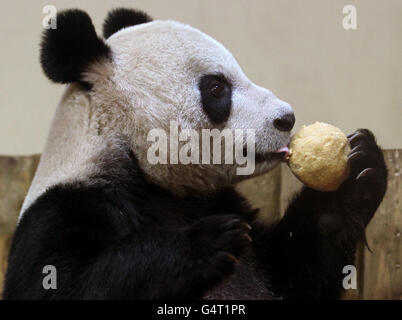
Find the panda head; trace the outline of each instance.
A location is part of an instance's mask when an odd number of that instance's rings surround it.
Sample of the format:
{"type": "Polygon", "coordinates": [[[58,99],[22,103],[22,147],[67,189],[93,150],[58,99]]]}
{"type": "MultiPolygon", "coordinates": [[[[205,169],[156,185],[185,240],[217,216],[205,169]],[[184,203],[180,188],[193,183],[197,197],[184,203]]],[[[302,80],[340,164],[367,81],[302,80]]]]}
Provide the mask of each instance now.
{"type": "MultiPolygon", "coordinates": [[[[288,145],[294,121],[293,109],[287,103],[280,100],[269,90],[256,85],[247,78],[231,53],[215,40],[195,28],[173,21],[153,21],[143,12],[126,9],[116,9],[109,13],[104,23],[104,38],[98,37],[90,18],[85,12],[78,10],[65,11],[57,15],[57,29],[45,30],[41,48],[41,61],[44,72],[53,81],[59,83],[80,83],[76,88],[88,97],[90,125],[84,134],[105,142],[106,155],[111,147],[118,149],[121,144],[109,142],[117,137],[124,140],[136,157],[142,170],[150,180],[177,193],[210,191],[227,186],[244,178],[261,174],[269,170],[279,163],[278,150],[288,145]],[[255,170],[249,175],[238,175],[236,169],[245,165],[236,162],[219,164],[207,163],[172,163],[170,145],[177,143],[171,137],[172,124],[177,124],[179,137],[185,130],[200,133],[198,144],[202,143],[203,130],[244,130],[246,140],[246,129],[253,129],[255,136],[255,170]],[[149,160],[149,152],[156,140],[150,140],[150,132],[154,129],[166,132],[167,149],[158,151],[160,156],[166,155],[167,163],[154,163],[149,160]]],[[[234,134],[233,146],[240,138],[234,134]]],[[[176,146],[178,150],[185,142],[181,141],[176,146]]],[[[213,145],[207,151],[214,152],[213,145]]],[[[223,142],[221,152],[226,147],[223,142]]],[[[245,142],[243,148],[247,151],[245,142]]]]}

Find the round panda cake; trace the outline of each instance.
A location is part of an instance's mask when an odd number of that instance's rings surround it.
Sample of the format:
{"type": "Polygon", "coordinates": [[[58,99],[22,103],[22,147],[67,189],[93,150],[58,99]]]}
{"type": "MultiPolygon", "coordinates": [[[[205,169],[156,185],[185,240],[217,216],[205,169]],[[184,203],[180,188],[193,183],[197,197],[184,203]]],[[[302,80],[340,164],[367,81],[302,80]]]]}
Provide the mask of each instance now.
{"type": "Polygon", "coordinates": [[[316,190],[325,191],[335,191],[345,180],[348,176],[349,167],[348,160],[348,156],[350,152],[350,145],[346,136],[340,129],[329,124],[320,122],[317,122],[308,126],[304,126],[294,135],[290,144],[290,149],[289,166],[294,174],[306,185],[316,190]]]}

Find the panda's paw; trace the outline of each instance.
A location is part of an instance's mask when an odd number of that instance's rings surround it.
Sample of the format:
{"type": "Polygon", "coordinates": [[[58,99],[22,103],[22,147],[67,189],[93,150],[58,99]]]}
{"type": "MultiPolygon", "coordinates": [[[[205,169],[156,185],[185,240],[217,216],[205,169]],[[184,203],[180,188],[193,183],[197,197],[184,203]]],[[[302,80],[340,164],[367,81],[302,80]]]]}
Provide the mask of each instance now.
{"type": "Polygon", "coordinates": [[[367,208],[371,216],[366,218],[370,219],[376,209],[380,203],[385,193],[387,184],[387,170],[382,152],[380,148],[376,143],[374,135],[367,129],[360,129],[348,136],[351,147],[351,151],[349,155],[350,171],[350,176],[344,184],[342,191],[347,193],[350,203],[350,207],[367,208]]]}
{"type": "Polygon", "coordinates": [[[232,215],[224,215],[222,216],[210,216],[202,219],[191,226],[188,231],[191,248],[195,260],[205,268],[205,274],[215,278],[220,278],[233,271],[234,266],[237,262],[239,257],[249,245],[252,240],[249,234],[251,227],[246,223],[242,221],[239,217],[232,215]]]}

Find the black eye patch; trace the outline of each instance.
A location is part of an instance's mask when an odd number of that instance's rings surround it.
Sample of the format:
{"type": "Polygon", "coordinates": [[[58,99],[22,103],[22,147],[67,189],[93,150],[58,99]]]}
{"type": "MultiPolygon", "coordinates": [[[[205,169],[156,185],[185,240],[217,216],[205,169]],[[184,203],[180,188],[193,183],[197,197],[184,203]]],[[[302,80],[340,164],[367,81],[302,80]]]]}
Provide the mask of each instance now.
{"type": "Polygon", "coordinates": [[[230,114],[232,102],[232,88],[231,84],[227,81],[225,77],[221,75],[204,75],[199,82],[199,88],[201,95],[201,101],[203,109],[212,123],[216,125],[224,123],[228,118],[230,114]]]}

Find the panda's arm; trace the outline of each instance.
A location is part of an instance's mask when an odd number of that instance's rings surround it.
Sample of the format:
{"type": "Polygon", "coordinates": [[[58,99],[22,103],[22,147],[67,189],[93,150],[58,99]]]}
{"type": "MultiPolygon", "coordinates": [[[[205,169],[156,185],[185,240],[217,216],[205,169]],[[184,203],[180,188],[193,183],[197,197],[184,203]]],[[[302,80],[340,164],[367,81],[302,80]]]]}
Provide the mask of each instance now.
{"type": "Polygon", "coordinates": [[[231,273],[236,263],[235,257],[247,246],[248,240],[244,236],[249,230],[239,219],[229,216],[213,217],[203,219],[187,228],[168,231],[164,228],[149,230],[136,234],[130,234],[114,243],[110,247],[103,251],[94,264],[87,266],[86,271],[82,276],[85,283],[82,298],[119,299],[199,299],[207,291],[222,281],[223,277],[231,273]]]}
{"type": "Polygon", "coordinates": [[[352,148],[350,156],[351,171],[349,179],[335,192],[319,192],[305,187],[290,204],[282,220],[270,230],[260,225],[255,226],[254,236],[256,240],[261,264],[270,274],[271,284],[276,292],[286,298],[311,298],[315,299],[339,297],[342,290],[342,280],[345,276],[342,272],[344,266],[354,264],[354,257],[357,243],[365,238],[365,228],[373,216],[385,193],[386,189],[387,171],[382,153],[376,143],[373,135],[367,130],[360,130],[349,137],[352,148]]]}
{"type": "Polygon", "coordinates": [[[15,233],[10,253],[4,292],[4,299],[193,299],[198,298],[232,271],[236,262],[235,258],[248,243],[246,234],[249,230],[246,225],[234,216],[212,216],[204,218],[191,225],[178,228],[170,228],[159,222],[158,217],[163,211],[157,213],[152,217],[141,215],[131,201],[121,195],[115,196],[115,191],[94,187],[60,185],[47,190],[24,214],[15,233]],[[45,266],[54,266],[56,273],[53,280],[56,288],[44,289],[43,282],[52,281],[43,271],[45,266]]]}

